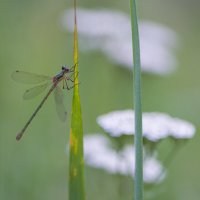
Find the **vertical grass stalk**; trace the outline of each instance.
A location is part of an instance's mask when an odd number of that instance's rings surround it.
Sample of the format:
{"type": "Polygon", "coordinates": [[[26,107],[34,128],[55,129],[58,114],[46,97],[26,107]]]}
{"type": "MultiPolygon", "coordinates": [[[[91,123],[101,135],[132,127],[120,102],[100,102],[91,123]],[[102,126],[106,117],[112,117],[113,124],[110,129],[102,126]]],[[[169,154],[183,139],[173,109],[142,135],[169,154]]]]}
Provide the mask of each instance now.
{"type": "Polygon", "coordinates": [[[134,82],[134,97],[135,119],[135,136],[134,140],[135,146],[135,159],[136,157],[135,166],[135,173],[134,192],[134,199],[137,200],[142,200],[143,198],[143,150],[142,129],[142,113],[141,92],[141,71],[140,50],[139,37],[138,28],[137,11],[136,4],[135,0],[130,0],[130,11],[131,17],[132,39],[133,56],[134,68],[133,72],[134,82]]]}
{"type": "Polygon", "coordinates": [[[83,137],[82,116],[81,109],[79,92],[78,77],[78,35],[77,30],[76,9],[76,0],[74,0],[74,54],[75,73],[74,78],[75,76],[74,85],[74,89],[72,107],[71,123],[70,134],[70,153],[69,174],[69,200],[85,200],[84,179],[84,167],[83,146],[83,137]]]}

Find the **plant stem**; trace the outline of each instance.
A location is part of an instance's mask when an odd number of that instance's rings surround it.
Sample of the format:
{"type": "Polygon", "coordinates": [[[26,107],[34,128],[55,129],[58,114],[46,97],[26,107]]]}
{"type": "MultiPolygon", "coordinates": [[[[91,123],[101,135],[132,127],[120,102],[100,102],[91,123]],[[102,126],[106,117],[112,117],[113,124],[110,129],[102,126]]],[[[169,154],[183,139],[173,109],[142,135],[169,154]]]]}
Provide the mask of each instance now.
{"type": "Polygon", "coordinates": [[[133,73],[134,81],[134,97],[135,117],[135,140],[134,138],[135,144],[135,173],[134,194],[135,200],[142,200],[143,198],[143,154],[142,127],[142,114],[141,93],[141,71],[140,52],[139,37],[138,28],[137,13],[136,4],[135,0],[130,0],[131,25],[132,31],[132,41],[133,53],[134,69],[133,73]]]}

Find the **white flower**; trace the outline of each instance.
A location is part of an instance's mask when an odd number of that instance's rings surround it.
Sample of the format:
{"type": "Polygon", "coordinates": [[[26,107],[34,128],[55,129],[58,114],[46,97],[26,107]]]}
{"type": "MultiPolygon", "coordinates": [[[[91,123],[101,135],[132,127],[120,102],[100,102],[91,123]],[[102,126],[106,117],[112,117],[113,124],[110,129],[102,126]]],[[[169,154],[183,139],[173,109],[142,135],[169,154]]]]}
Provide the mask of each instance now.
{"type": "MultiPolygon", "coordinates": [[[[116,63],[127,68],[132,69],[133,64],[132,59],[132,49],[130,20],[130,16],[118,11],[114,11],[106,9],[97,10],[81,9],[77,9],[78,25],[78,29],[80,37],[80,48],[84,50],[100,50],[106,54],[111,60],[116,63]]],[[[173,54],[173,50],[177,45],[177,37],[176,33],[169,28],[163,25],[154,22],[148,21],[143,21],[139,23],[141,55],[142,70],[146,72],[163,75],[171,72],[175,69],[176,63],[176,59],[173,54]]],[[[62,23],[64,27],[68,30],[72,32],[74,24],[73,19],[73,10],[69,8],[65,13],[62,18],[62,23]]]]}
{"type": "MultiPolygon", "coordinates": [[[[160,163],[156,158],[152,156],[153,157],[145,157],[144,161],[143,162],[143,176],[144,182],[149,183],[158,182],[164,179],[166,174],[165,173],[163,166],[160,163]]],[[[132,176],[134,177],[135,168],[132,167],[135,166],[135,150],[133,146],[129,145],[128,145],[126,146],[125,146],[122,153],[124,158],[126,162],[129,167],[129,171],[132,176]],[[134,166],[133,164],[134,162],[134,166]]]]}
{"type": "MultiPolygon", "coordinates": [[[[85,163],[90,166],[96,168],[102,169],[105,170],[110,173],[116,174],[129,175],[133,177],[134,179],[135,163],[135,152],[134,147],[133,147],[129,145],[125,146],[120,152],[117,152],[110,148],[108,139],[101,135],[96,134],[94,135],[88,135],[84,137],[84,145],[85,163]]],[[[155,157],[152,157],[144,159],[144,176],[143,178],[145,183],[154,183],[159,181],[165,177],[165,173],[163,173],[164,169],[161,164],[157,161],[155,157]]]]}
{"type": "MultiPolygon", "coordinates": [[[[180,139],[184,139],[193,137],[195,133],[195,127],[190,123],[186,121],[176,118],[174,118],[166,114],[162,113],[154,112],[150,112],[152,113],[143,113],[143,136],[149,140],[154,142],[167,137],[171,137],[180,139]]],[[[126,135],[130,135],[134,134],[135,130],[134,111],[132,110],[125,110],[121,111],[115,111],[101,116],[97,118],[97,122],[104,130],[112,136],[114,137],[118,137],[124,134],[126,135]]]]}
{"type": "Polygon", "coordinates": [[[98,168],[105,169],[109,172],[112,173],[117,173],[118,171],[117,167],[118,162],[118,158],[116,152],[112,151],[109,147],[109,141],[104,137],[100,135],[94,134],[96,135],[89,136],[89,135],[84,137],[84,150],[85,160],[88,165],[98,168]]]}

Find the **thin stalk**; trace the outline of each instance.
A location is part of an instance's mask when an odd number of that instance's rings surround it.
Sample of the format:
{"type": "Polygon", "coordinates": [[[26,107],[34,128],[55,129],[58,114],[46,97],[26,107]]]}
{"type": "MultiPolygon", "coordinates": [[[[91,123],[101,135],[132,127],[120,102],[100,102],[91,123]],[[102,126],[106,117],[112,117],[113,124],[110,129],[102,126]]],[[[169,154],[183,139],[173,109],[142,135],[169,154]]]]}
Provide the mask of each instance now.
{"type": "Polygon", "coordinates": [[[133,74],[134,80],[134,97],[135,119],[135,140],[134,138],[135,146],[135,159],[136,157],[135,164],[135,173],[134,192],[134,199],[137,200],[142,200],[143,198],[143,150],[142,129],[142,113],[141,92],[141,71],[140,52],[139,37],[138,28],[137,11],[136,4],[135,0],[130,0],[130,11],[131,17],[132,39],[133,56],[134,66],[133,74]]]}

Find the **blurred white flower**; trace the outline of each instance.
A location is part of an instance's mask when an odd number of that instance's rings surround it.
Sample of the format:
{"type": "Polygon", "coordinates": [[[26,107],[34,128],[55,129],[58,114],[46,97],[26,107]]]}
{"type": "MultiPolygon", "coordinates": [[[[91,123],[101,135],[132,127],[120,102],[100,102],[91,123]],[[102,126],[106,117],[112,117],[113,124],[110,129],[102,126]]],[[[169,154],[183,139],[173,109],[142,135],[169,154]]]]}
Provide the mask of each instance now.
{"type": "MultiPolygon", "coordinates": [[[[144,182],[149,183],[159,182],[160,181],[164,179],[166,174],[164,169],[160,162],[154,157],[152,156],[150,157],[145,157],[144,161],[143,162],[143,176],[144,182]]],[[[134,147],[130,145],[126,145],[123,150],[122,152],[123,158],[127,164],[129,169],[130,174],[134,177],[135,168],[133,166],[133,162],[135,167],[135,151],[134,147]]]]}
{"type": "MultiPolygon", "coordinates": [[[[110,146],[108,139],[101,135],[97,134],[93,135],[88,135],[84,137],[84,145],[85,163],[90,166],[96,168],[102,169],[107,171],[107,172],[115,174],[128,175],[132,176],[134,179],[135,163],[135,152],[134,147],[133,147],[129,145],[125,146],[120,152],[114,151],[110,146]]],[[[165,173],[163,173],[164,169],[161,164],[157,161],[155,157],[144,158],[144,182],[147,183],[153,183],[161,181],[165,177],[165,173]]]]}
{"type": "MultiPolygon", "coordinates": [[[[193,137],[195,133],[195,126],[190,123],[186,121],[176,118],[174,118],[166,114],[162,113],[154,112],[150,112],[152,113],[143,113],[143,136],[149,140],[155,142],[159,140],[167,137],[171,137],[179,139],[185,139],[193,137]]],[[[109,133],[110,135],[114,137],[118,137],[122,135],[133,135],[135,130],[134,111],[132,110],[123,110],[121,111],[115,111],[101,116],[97,118],[97,123],[103,128],[105,132],[109,133]]]]}
{"type": "MultiPolygon", "coordinates": [[[[93,50],[95,49],[100,50],[106,54],[111,60],[116,63],[127,68],[132,69],[133,64],[132,59],[132,49],[130,19],[129,15],[123,13],[118,11],[114,11],[106,9],[96,10],[82,9],[77,9],[78,25],[78,29],[80,37],[80,48],[84,50],[93,50]]],[[[161,24],[149,21],[141,21],[139,24],[141,55],[142,70],[149,73],[159,74],[162,75],[170,73],[174,70],[177,62],[173,51],[177,44],[177,37],[176,33],[169,28],[161,24]]],[[[62,24],[64,28],[72,32],[74,27],[73,20],[73,10],[69,8],[63,15],[62,20],[62,24]]]]}
{"type": "Polygon", "coordinates": [[[118,173],[118,160],[117,153],[113,151],[109,148],[109,142],[106,137],[100,136],[102,135],[94,134],[96,135],[89,136],[89,135],[84,137],[84,148],[85,162],[89,165],[97,168],[106,169],[108,172],[113,173],[118,173]]]}

